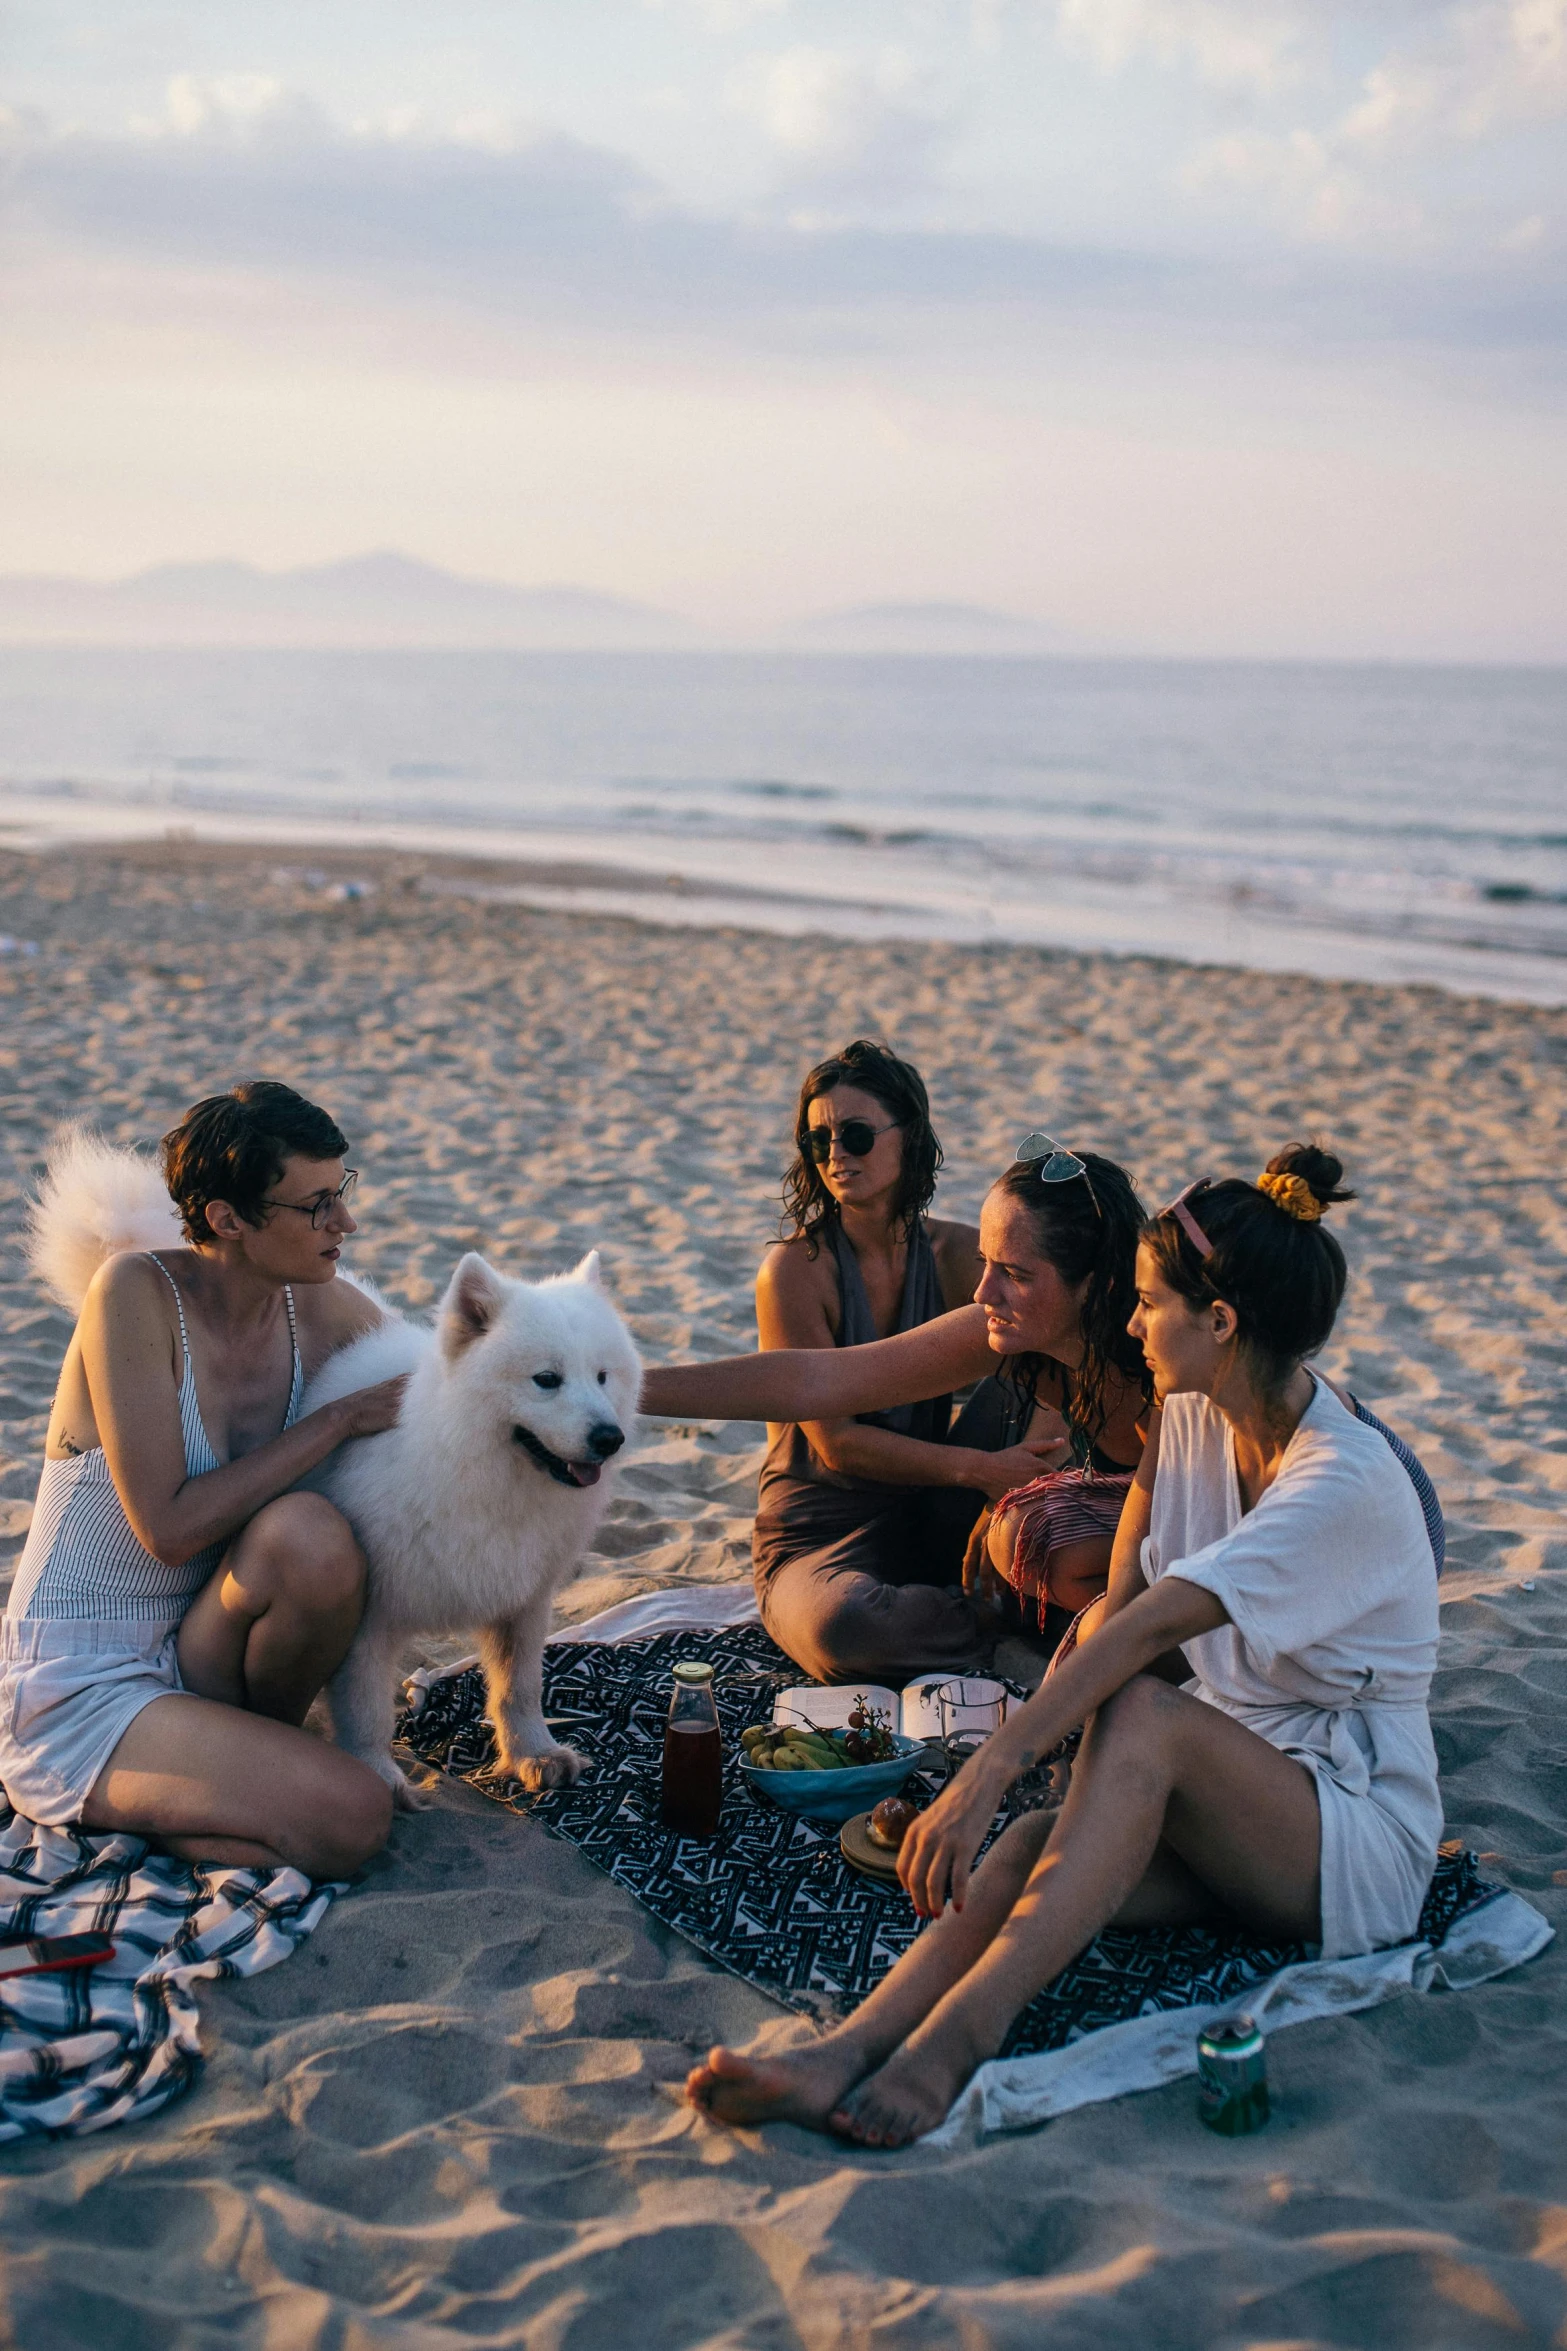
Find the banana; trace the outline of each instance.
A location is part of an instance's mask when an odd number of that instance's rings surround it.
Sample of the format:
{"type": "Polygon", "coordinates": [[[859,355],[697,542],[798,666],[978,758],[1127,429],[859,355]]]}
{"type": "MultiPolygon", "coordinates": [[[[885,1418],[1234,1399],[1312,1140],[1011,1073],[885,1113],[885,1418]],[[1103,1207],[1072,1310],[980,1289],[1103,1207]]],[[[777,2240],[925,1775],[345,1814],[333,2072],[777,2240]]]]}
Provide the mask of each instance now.
{"type": "Polygon", "coordinates": [[[793,1739],[790,1743],[796,1753],[802,1756],[812,1769],[830,1769],[836,1767],[837,1757],[827,1742],[817,1739],[793,1739]]]}

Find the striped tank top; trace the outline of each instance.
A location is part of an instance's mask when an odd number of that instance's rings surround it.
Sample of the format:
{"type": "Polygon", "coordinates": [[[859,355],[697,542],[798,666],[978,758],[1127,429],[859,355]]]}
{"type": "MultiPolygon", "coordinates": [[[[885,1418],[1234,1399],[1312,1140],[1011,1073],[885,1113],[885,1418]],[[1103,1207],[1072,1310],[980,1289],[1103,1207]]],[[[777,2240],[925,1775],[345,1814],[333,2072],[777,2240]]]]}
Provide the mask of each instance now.
{"type": "MultiPolygon", "coordinates": [[[[14,1622],[60,1620],[175,1625],[215,1570],[227,1541],[215,1543],[176,1567],[160,1561],[136,1538],[111,1475],[102,1446],[44,1463],[33,1519],[5,1615],[14,1622]]],[[[183,1359],[178,1399],[187,1477],[198,1477],[222,1467],[201,1418],[186,1322],[178,1286],[156,1253],[148,1252],[174,1290],[183,1359]]],[[[292,1291],[284,1287],[292,1351],[292,1375],[284,1429],[297,1419],[304,1384],[292,1291]]]]}

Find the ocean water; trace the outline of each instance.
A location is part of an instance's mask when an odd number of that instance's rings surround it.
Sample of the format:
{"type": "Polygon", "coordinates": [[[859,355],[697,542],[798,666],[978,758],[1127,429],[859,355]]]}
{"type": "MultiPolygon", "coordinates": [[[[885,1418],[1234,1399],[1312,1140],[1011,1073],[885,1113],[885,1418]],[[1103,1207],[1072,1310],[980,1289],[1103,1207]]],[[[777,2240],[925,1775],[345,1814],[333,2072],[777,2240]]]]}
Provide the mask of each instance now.
{"type": "Polygon", "coordinates": [[[0,651],[0,839],[35,844],[90,834],[154,835],[170,829],[309,844],[352,839],[508,857],[570,872],[518,877],[527,898],[674,919],[837,933],[1015,940],[1440,986],[1567,1003],[1567,671],[966,658],[644,654],[9,650],[0,651]]]}

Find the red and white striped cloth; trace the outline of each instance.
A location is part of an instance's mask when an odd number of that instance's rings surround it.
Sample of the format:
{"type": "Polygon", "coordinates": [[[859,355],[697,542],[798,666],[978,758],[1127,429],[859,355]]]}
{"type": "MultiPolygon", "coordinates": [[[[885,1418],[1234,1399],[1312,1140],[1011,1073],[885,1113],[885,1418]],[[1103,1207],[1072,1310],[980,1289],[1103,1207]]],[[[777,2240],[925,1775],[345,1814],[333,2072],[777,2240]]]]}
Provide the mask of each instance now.
{"type": "Polygon", "coordinates": [[[1044,1631],[1046,1605],[1062,1605],[1050,1588],[1051,1559],[1061,1549],[1095,1539],[1113,1540],[1133,1476],[1132,1471],[1104,1473],[1085,1466],[1054,1471],[1006,1494],[996,1506],[996,1514],[1016,1513],[1018,1521],[1012,1556],[1004,1577],[1022,1602],[1034,1601],[1040,1632],[1044,1631]]]}

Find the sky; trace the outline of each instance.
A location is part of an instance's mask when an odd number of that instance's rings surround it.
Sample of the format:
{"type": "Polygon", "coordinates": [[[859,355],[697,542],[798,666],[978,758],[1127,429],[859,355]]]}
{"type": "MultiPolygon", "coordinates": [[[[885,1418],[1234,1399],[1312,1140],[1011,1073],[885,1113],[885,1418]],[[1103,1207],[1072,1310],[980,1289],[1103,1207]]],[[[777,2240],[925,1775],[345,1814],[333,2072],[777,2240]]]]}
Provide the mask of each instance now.
{"type": "Polygon", "coordinates": [[[741,635],[817,610],[882,601],[966,601],[1036,618],[1068,649],[1305,658],[1567,661],[1567,0],[817,0],[204,0],[200,8],[0,0],[0,570],[115,578],[155,563],[233,557],[280,569],[392,546],[473,576],[625,594],[741,635]]]}

